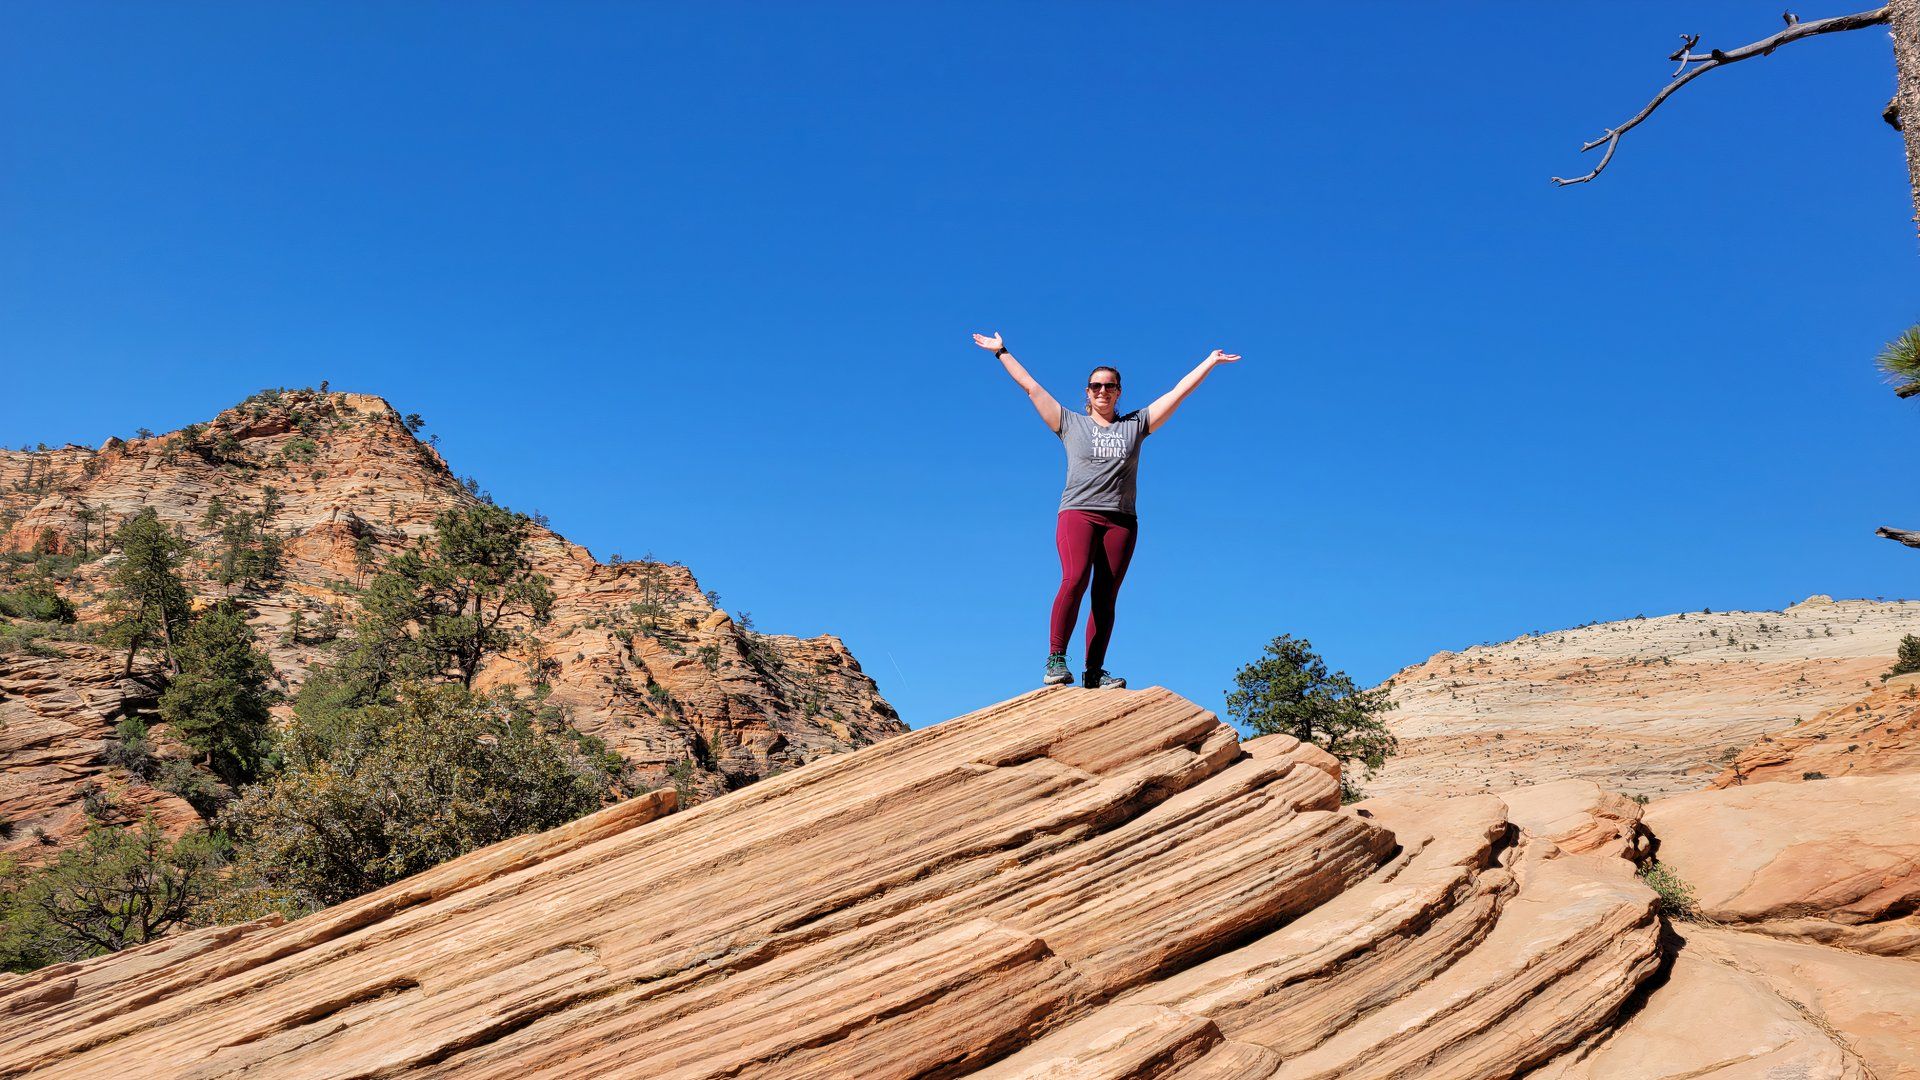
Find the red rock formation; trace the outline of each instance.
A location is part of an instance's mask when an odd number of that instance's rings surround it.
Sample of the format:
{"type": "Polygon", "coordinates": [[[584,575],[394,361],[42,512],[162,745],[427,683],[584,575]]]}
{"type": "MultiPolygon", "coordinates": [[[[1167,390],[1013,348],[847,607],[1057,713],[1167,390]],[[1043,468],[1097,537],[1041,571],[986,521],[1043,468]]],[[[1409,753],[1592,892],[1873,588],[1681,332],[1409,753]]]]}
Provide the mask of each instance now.
{"type": "Polygon", "coordinates": [[[1620,1026],[1530,1076],[1535,1080],[1646,1080],[1650,1078],[1710,1077],[1716,1080],[1764,1080],[1799,1077],[1839,1080],[1890,1080],[1920,1076],[1920,964],[1682,922],[1678,951],[1664,980],[1620,1026]]]}
{"type": "MultiPolygon", "coordinates": [[[[218,527],[203,523],[215,498],[231,510],[258,509],[271,486],[281,504],[272,525],[287,536],[284,579],[244,596],[284,685],[295,689],[321,654],[315,628],[352,617],[356,541],[364,536],[382,557],[429,533],[436,514],[474,500],[434,449],[416,440],[387,402],[369,395],[288,391],[261,395],[221,414],[199,431],[37,453],[0,450],[0,549],[27,550],[49,538],[57,550],[76,549],[84,527],[94,549],[114,523],[149,506],[196,546],[189,582],[204,597],[225,591],[211,579],[218,527]],[[297,643],[288,631],[296,611],[308,629],[297,643]],[[103,521],[83,527],[86,509],[103,521]]],[[[483,685],[545,679],[578,728],[601,738],[635,765],[645,784],[667,784],[671,768],[689,794],[711,795],[784,769],[905,731],[905,727],[839,639],[748,634],[710,603],[686,567],[648,562],[606,565],[543,526],[532,539],[537,569],[553,579],[554,618],[514,655],[498,659],[480,674],[483,685]]],[[[99,617],[111,557],[83,564],[71,596],[86,619],[99,617]]]]}
{"type": "Polygon", "coordinates": [[[1838,778],[1792,785],[1767,783],[1701,791],[1657,801],[1646,807],[1645,821],[1659,840],[1658,857],[1694,889],[1702,914],[1716,922],[1775,936],[1799,938],[1861,951],[1920,958],[1920,791],[1920,772],[1838,778]]]}
{"type": "MultiPolygon", "coordinates": [[[[788,773],[646,825],[659,806],[620,805],[552,833],[512,840],[303,921],[202,931],[94,960],[0,980],[0,1076],[144,1076],[775,1077],[1044,1076],[1509,1077],[1598,1038],[1661,960],[1651,894],[1615,854],[1573,852],[1510,823],[1500,798],[1375,800],[1342,811],[1334,761],[1277,735],[1242,744],[1210,714],[1159,688],[1133,693],[1053,688],[788,773]]],[[[1590,836],[1597,826],[1558,815],[1566,836],[1590,836]]]]}
{"type": "Polygon", "coordinates": [[[90,791],[109,808],[108,819],[129,822],[151,813],[167,833],[177,836],[200,822],[196,811],[182,799],[160,791],[105,761],[104,751],[123,715],[150,709],[157,694],[152,677],[122,678],[123,656],[83,644],[57,643],[52,656],[0,654],[0,818],[9,825],[0,839],[0,850],[28,863],[43,861],[86,832],[86,799],[90,791]]]}

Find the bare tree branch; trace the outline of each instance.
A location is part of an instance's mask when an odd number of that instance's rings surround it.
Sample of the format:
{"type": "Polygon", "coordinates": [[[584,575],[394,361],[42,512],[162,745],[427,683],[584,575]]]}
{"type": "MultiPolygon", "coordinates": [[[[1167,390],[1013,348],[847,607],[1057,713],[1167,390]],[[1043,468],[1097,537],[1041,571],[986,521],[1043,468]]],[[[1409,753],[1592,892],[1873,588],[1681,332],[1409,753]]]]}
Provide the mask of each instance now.
{"type": "Polygon", "coordinates": [[[1888,527],[1881,527],[1876,530],[1875,535],[1893,540],[1910,547],[1920,548],[1920,531],[1901,530],[1888,527]]]}
{"type": "Polygon", "coordinates": [[[1704,55],[1693,52],[1699,41],[1699,35],[1683,35],[1683,46],[1668,57],[1680,65],[1668,85],[1662,88],[1642,110],[1623,123],[1607,130],[1599,137],[1581,146],[1583,154],[1603,145],[1607,148],[1598,165],[1590,173],[1574,178],[1551,177],[1552,182],[1559,187],[1592,181],[1605,169],[1624,134],[1648,118],[1667,98],[1698,76],[1724,66],[1757,56],[1766,56],[1782,45],[1817,35],[1855,30],[1889,22],[1889,7],[1802,23],[1790,12],[1783,15],[1787,27],[1767,38],[1732,50],[1711,49],[1704,55]]]}

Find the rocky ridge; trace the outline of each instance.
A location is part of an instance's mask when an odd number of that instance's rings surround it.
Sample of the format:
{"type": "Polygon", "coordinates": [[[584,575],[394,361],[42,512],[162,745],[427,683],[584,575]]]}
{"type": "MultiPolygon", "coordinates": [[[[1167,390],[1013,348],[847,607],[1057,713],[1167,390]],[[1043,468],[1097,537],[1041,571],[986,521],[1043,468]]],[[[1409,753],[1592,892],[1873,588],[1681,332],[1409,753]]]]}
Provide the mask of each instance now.
{"type": "MultiPolygon", "coordinates": [[[[88,447],[0,453],[0,551],[96,549],[115,522],[148,506],[195,544],[188,582],[202,599],[226,592],[212,577],[218,527],[207,518],[215,499],[230,510],[259,510],[271,488],[279,505],[271,525],[286,537],[282,577],[240,595],[286,689],[295,689],[354,610],[353,588],[368,572],[355,547],[378,559],[431,532],[434,516],[478,497],[383,399],[358,393],[264,392],[194,429],[88,447]]],[[[554,618],[513,655],[495,659],[477,679],[480,685],[545,683],[579,729],[602,739],[635,766],[638,780],[649,786],[674,783],[684,795],[703,797],[906,730],[842,641],[830,635],[809,639],[749,632],[711,601],[685,566],[649,561],[604,564],[540,523],[532,531],[536,568],[553,580],[554,618]]],[[[62,765],[73,778],[112,773],[99,758],[103,724],[117,713],[139,710],[150,688],[115,702],[101,674],[113,661],[103,650],[75,642],[28,665],[36,684],[88,689],[34,694],[35,730],[0,737],[62,765]]],[[[62,806],[48,803],[50,772],[10,751],[0,777],[0,812],[22,836],[37,828],[63,836],[78,795],[62,806]]],[[[99,618],[112,556],[81,564],[69,593],[85,620],[99,618]]],[[[26,708],[0,675],[0,716],[26,708]]]]}
{"type": "Polygon", "coordinates": [[[1890,678],[1857,700],[1847,702],[1775,736],[1766,736],[1739,753],[1712,782],[1716,788],[1763,782],[1802,782],[1838,777],[1920,771],[1920,673],[1890,678]]]}

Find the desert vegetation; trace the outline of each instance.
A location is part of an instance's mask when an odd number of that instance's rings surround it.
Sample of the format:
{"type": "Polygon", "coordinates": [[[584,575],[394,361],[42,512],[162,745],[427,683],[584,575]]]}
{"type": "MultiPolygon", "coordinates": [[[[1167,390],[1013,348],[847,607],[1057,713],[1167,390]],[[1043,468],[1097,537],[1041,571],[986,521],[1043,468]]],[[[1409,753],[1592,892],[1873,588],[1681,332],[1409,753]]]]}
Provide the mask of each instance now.
{"type": "MultiPolygon", "coordinates": [[[[271,710],[284,702],[241,595],[200,602],[182,578],[192,545],[148,509],[120,523],[107,547],[117,552],[101,623],[77,625],[61,584],[87,556],[57,554],[58,542],[5,560],[8,588],[0,592],[0,649],[52,651],[47,641],[86,639],[123,650],[126,673],[144,656],[165,683],[156,703],[164,740],[137,714],[122,719],[104,755],[136,781],[179,795],[208,819],[176,840],[98,784],[87,793],[85,837],[40,866],[8,865],[0,876],[0,965],[13,972],[111,951],[190,925],[279,913],[294,916],[347,899],[485,844],[570,821],[633,789],[623,760],[571,726],[538,686],[530,695],[510,686],[480,693],[472,685],[478,667],[547,617],[552,593],[528,557],[529,518],[477,499],[440,515],[431,533],[374,568],[371,547],[354,552],[368,573],[358,613],[293,699],[290,719],[276,725],[271,710]]],[[[213,581],[241,589],[277,574],[272,495],[255,509],[209,506],[208,516],[219,529],[213,581]]]]}

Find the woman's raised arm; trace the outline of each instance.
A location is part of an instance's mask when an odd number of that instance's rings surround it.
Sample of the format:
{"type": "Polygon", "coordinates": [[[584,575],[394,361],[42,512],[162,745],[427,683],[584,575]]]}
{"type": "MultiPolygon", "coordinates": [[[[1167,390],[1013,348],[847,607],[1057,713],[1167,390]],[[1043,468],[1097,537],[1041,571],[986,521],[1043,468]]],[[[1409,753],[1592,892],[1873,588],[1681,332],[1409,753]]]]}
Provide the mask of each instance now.
{"type": "Polygon", "coordinates": [[[1237,354],[1231,354],[1215,349],[1197,366],[1179,381],[1175,387],[1154,401],[1148,408],[1148,432],[1157,431],[1192,391],[1200,384],[1211,370],[1218,364],[1235,362],[1242,358],[1237,354]]]}
{"type": "Polygon", "coordinates": [[[973,335],[974,342],[980,347],[994,353],[1001,361],[1006,371],[1024,391],[1040,416],[1050,429],[1057,432],[1060,426],[1062,407],[1025,369],[1005,347],[1002,336],[997,332],[990,336],[977,333],[973,335]]]}

